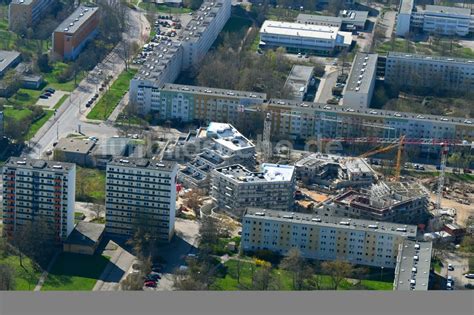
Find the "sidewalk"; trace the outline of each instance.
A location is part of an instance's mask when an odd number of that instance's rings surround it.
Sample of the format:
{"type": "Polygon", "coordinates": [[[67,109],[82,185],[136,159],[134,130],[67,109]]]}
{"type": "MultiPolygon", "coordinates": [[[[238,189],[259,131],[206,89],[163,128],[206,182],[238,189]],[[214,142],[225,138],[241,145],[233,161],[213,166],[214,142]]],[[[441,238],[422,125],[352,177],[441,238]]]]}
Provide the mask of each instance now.
{"type": "Polygon", "coordinates": [[[41,291],[43,285],[47,277],[58,257],[61,252],[59,251],[55,253],[55,254],[48,265],[47,269],[44,271],[43,272],[39,279],[39,280],[35,288],[34,287],[34,291],[41,291]]]}

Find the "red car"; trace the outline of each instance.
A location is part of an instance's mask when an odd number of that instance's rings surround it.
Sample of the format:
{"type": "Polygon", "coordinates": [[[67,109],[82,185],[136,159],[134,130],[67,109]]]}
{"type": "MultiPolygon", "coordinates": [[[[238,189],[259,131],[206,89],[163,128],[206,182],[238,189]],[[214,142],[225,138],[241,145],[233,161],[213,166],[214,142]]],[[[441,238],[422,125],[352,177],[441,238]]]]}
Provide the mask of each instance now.
{"type": "Polygon", "coordinates": [[[157,287],[157,283],[154,281],[145,281],[144,285],[147,287],[155,288],[157,287]]]}

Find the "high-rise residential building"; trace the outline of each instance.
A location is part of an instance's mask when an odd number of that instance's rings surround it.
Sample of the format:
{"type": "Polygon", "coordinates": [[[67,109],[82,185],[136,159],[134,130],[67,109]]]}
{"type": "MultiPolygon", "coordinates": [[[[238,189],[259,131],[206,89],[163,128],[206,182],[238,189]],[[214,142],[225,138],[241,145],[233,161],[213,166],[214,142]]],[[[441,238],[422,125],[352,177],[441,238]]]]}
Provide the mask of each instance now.
{"type": "Polygon", "coordinates": [[[285,255],[292,249],[298,249],[303,257],[310,259],[347,261],[348,263],[388,268],[395,268],[400,244],[407,239],[415,239],[418,228],[414,225],[404,225],[391,223],[352,219],[341,217],[327,217],[310,214],[294,213],[283,211],[274,211],[259,207],[259,208],[248,208],[242,220],[242,232],[241,247],[243,251],[252,252],[259,250],[269,250],[281,255],[285,255]]]}
{"type": "Polygon", "coordinates": [[[11,157],[2,168],[3,183],[3,230],[7,237],[12,238],[17,229],[28,222],[43,219],[51,224],[51,232],[58,243],[65,240],[74,228],[75,181],[75,164],[52,161],[11,157]]]}
{"type": "Polygon", "coordinates": [[[453,91],[465,91],[474,88],[474,60],[459,58],[413,54],[394,52],[389,52],[386,58],[385,65],[385,82],[391,84],[402,87],[415,87],[433,89],[431,88],[453,91]]]}
{"type": "Polygon", "coordinates": [[[263,163],[259,172],[252,172],[240,165],[233,165],[217,168],[213,172],[211,190],[211,197],[217,207],[233,215],[241,217],[247,207],[265,207],[269,209],[284,210],[292,209],[294,202],[294,198],[296,178],[294,170],[294,166],[286,165],[263,163]]]}
{"type": "Polygon", "coordinates": [[[428,217],[429,193],[420,183],[390,182],[379,182],[366,189],[361,189],[360,191],[350,190],[330,199],[314,209],[317,214],[323,216],[339,216],[360,219],[364,219],[385,222],[392,222],[404,224],[417,224],[425,221],[428,217]]]}
{"type": "Polygon", "coordinates": [[[69,60],[76,59],[81,51],[87,43],[97,35],[100,16],[99,15],[99,7],[93,7],[79,6],[75,11],[58,26],[52,35],[52,46],[53,52],[64,59],[69,60]]]}
{"type": "Polygon", "coordinates": [[[357,53],[354,59],[344,91],[343,101],[343,105],[354,108],[368,108],[370,104],[373,95],[375,84],[377,66],[378,54],[361,53],[357,53]]]}
{"type": "Polygon", "coordinates": [[[407,36],[410,31],[410,26],[411,16],[414,9],[414,0],[401,0],[397,16],[397,21],[395,29],[395,32],[397,36],[403,36],[401,37],[407,36]]]}
{"type": "Polygon", "coordinates": [[[9,29],[13,31],[25,30],[30,27],[37,23],[42,16],[47,12],[55,1],[56,0],[13,0],[9,5],[8,15],[9,29]]]}
{"type": "Polygon", "coordinates": [[[427,291],[429,286],[432,252],[432,242],[423,242],[407,239],[399,244],[393,289],[401,291],[427,291]]]}
{"type": "Polygon", "coordinates": [[[170,241],[174,233],[174,229],[176,201],[176,186],[177,166],[175,162],[133,158],[116,158],[107,164],[106,183],[106,232],[110,234],[125,237],[131,237],[138,228],[142,228],[160,241],[166,242],[170,241]]]}
{"type": "Polygon", "coordinates": [[[323,55],[331,55],[338,50],[346,48],[350,46],[352,42],[352,34],[349,32],[341,32],[339,27],[305,24],[266,20],[263,24],[260,30],[260,47],[265,48],[274,48],[283,47],[290,51],[299,52],[306,52],[315,53],[323,55]]]}
{"type": "Polygon", "coordinates": [[[4,115],[3,111],[0,111],[0,140],[3,136],[4,138],[4,115]]]}

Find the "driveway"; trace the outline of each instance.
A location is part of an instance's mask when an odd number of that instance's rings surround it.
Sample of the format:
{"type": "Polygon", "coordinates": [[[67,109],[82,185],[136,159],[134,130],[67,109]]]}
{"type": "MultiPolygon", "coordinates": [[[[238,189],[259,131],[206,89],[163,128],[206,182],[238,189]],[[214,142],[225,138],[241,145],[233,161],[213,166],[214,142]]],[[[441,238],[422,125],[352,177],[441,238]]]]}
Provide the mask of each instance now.
{"type": "Polygon", "coordinates": [[[454,283],[456,289],[465,289],[464,286],[469,283],[474,284],[474,279],[468,279],[463,276],[469,271],[468,262],[468,258],[460,256],[456,253],[450,252],[443,252],[443,263],[444,265],[440,275],[446,278],[448,275],[453,277],[454,283]],[[447,267],[451,263],[455,269],[452,271],[448,271],[447,267]]]}
{"type": "Polygon", "coordinates": [[[338,72],[336,67],[326,65],[325,69],[325,73],[321,79],[314,101],[316,103],[326,103],[329,99],[333,98],[332,89],[335,85],[337,81],[338,72]]]}
{"type": "Polygon", "coordinates": [[[68,95],[69,93],[67,92],[56,90],[54,94],[53,94],[47,99],[43,99],[39,98],[36,104],[36,105],[48,108],[49,109],[53,109],[55,106],[60,100],[64,95],[68,95]]]}

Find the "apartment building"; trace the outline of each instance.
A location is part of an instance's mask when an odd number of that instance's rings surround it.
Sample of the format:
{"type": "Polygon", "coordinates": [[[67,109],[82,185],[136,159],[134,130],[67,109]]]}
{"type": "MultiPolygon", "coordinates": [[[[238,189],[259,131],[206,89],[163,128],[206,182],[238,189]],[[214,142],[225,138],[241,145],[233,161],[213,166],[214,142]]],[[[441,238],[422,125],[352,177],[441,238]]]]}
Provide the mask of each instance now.
{"type": "Polygon", "coordinates": [[[427,190],[420,184],[416,182],[379,182],[366,189],[362,189],[359,191],[349,190],[325,202],[319,207],[315,209],[316,213],[322,216],[340,216],[361,219],[373,220],[383,222],[394,222],[402,224],[416,224],[423,223],[428,217],[428,213],[429,195],[427,190]]]}
{"type": "Polygon", "coordinates": [[[442,89],[452,91],[465,91],[474,88],[474,60],[467,59],[425,55],[400,53],[396,52],[389,52],[386,59],[385,70],[385,82],[389,84],[405,87],[413,87],[442,89]]]}
{"type": "Polygon", "coordinates": [[[293,208],[296,177],[294,170],[294,166],[263,163],[259,172],[253,172],[240,165],[232,165],[214,169],[212,177],[211,198],[219,209],[223,210],[237,217],[241,217],[247,207],[264,207],[269,209],[286,210],[293,208]]]}
{"type": "Polygon", "coordinates": [[[74,164],[52,161],[11,157],[2,168],[3,186],[3,232],[9,238],[14,237],[14,232],[20,227],[31,221],[42,219],[51,224],[50,228],[56,242],[61,242],[65,241],[74,228],[75,181],[76,169],[74,164]]]}
{"type": "Polygon", "coordinates": [[[52,47],[53,53],[66,60],[75,60],[86,44],[96,36],[98,31],[99,17],[99,7],[93,7],[79,6],[75,11],[58,26],[52,35],[52,47]]]}
{"type": "Polygon", "coordinates": [[[292,249],[298,249],[304,257],[309,259],[345,261],[354,264],[391,268],[396,268],[399,246],[405,239],[415,239],[417,231],[417,227],[413,225],[403,225],[391,223],[352,219],[337,217],[323,217],[312,214],[292,213],[284,211],[267,210],[266,208],[248,208],[242,220],[242,235],[241,246],[243,251],[269,250],[284,256],[292,249]]]}
{"type": "Polygon", "coordinates": [[[174,229],[176,201],[176,188],[177,166],[175,162],[133,158],[116,158],[107,164],[106,179],[106,232],[110,234],[125,237],[131,237],[136,230],[138,226],[155,236],[159,241],[166,242],[170,241],[174,233],[174,229]]]}
{"type": "Polygon", "coordinates": [[[241,134],[234,126],[224,123],[211,122],[208,127],[198,129],[195,137],[192,138],[192,146],[199,152],[178,152],[187,155],[186,158],[193,157],[178,174],[178,180],[186,186],[207,190],[209,189],[211,171],[216,168],[228,165],[239,164],[251,169],[254,168],[256,161],[255,157],[256,155],[255,145],[241,134]]]}
{"type": "Polygon", "coordinates": [[[297,177],[308,183],[317,185],[329,190],[338,190],[342,188],[349,187],[353,188],[369,186],[374,183],[377,177],[375,172],[365,159],[360,158],[344,157],[338,155],[318,153],[313,153],[296,162],[295,166],[297,177]]]}
{"type": "Polygon", "coordinates": [[[429,281],[431,265],[432,251],[432,242],[420,242],[413,240],[406,239],[401,243],[399,245],[393,290],[404,291],[427,291],[429,286],[429,281]]]}
{"type": "Polygon", "coordinates": [[[339,50],[350,46],[352,42],[352,34],[348,32],[341,32],[339,27],[306,24],[266,20],[263,24],[260,30],[260,48],[270,48],[285,47],[288,51],[299,52],[306,52],[315,53],[323,55],[330,55],[339,50]]]}
{"type": "Polygon", "coordinates": [[[231,14],[231,0],[205,0],[199,9],[193,13],[192,19],[185,28],[183,33],[180,37],[183,47],[183,70],[186,70],[193,66],[196,66],[204,57],[229,19],[231,14]]]}
{"type": "Polygon", "coordinates": [[[12,0],[9,5],[8,12],[8,21],[10,30],[15,31],[25,30],[30,27],[37,23],[39,20],[51,7],[54,4],[55,0],[12,0]]]}
{"type": "Polygon", "coordinates": [[[278,136],[282,136],[297,140],[309,140],[319,138],[323,141],[338,138],[353,139],[359,137],[370,139],[395,138],[405,135],[408,142],[412,141],[418,143],[430,143],[434,140],[455,143],[469,142],[474,141],[474,120],[464,118],[429,115],[374,109],[356,109],[345,106],[334,106],[309,102],[300,102],[288,100],[271,99],[265,105],[266,111],[271,112],[272,134],[278,136]]]}
{"type": "Polygon", "coordinates": [[[410,26],[411,16],[414,9],[414,0],[401,0],[397,16],[396,26],[395,28],[395,32],[397,36],[405,37],[410,31],[410,26]]]}
{"type": "Polygon", "coordinates": [[[343,105],[355,108],[368,108],[370,104],[373,95],[375,83],[377,67],[378,54],[361,53],[357,53],[354,59],[347,82],[344,90],[343,105]]]}
{"type": "Polygon", "coordinates": [[[197,120],[204,122],[216,121],[221,122],[227,122],[235,124],[241,120],[242,114],[247,107],[261,105],[266,99],[266,94],[262,93],[203,87],[173,84],[164,84],[155,94],[146,107],[142,107],[144,111],[158,113],[159,118],[163,120],[171,119],[186,122],[197,120]]]}
{"type": "Polygon", "coordinates": [[[4,115],[3,111],[0,111],[0,141],[1,139],[4,135],[4,115]]]}

